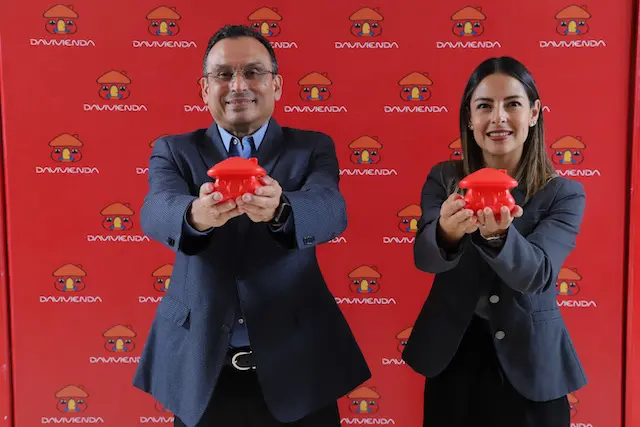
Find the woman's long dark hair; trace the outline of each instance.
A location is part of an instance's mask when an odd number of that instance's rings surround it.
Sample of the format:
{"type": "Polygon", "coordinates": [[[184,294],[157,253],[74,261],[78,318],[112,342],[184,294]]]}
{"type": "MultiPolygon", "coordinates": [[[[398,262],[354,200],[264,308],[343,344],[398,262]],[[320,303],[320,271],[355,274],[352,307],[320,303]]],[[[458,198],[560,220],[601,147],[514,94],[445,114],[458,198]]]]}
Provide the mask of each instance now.
{"type": "MultiPolygon", "coordinates": [[[[491,58],[484,61],[475,69],[469,79],[465,88],[460,108],[460,119],[459,124],[463,155],[463,159],[458,170],[462,177],[485,167],[482,151],[474,139],[473,131],[469,129],[471,110],[471,98],[473,93],[483,79],[492,74],[500,73],[517,79],[524,86],[531,108],[540,97],[534,80],[531,74],[523,64],[513,58],[504,56],[491,58]]],[[[525,203],[536,192],[545,186],[547,182],[556,176],[556,171],[548,156],[545,146],[543,112],[540,110],[537,122],[529,131],[527,138],[524,143],[522,157],[514,177],[519,182],[524,183],[525,197],[525,203]]]]}

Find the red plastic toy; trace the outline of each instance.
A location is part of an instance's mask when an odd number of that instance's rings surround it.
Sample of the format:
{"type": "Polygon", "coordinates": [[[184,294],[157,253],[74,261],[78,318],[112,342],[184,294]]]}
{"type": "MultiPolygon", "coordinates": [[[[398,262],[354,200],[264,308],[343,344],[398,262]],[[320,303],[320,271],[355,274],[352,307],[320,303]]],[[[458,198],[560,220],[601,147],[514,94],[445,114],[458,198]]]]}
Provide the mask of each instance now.
{"type": "Polygon", "coordinates": [[[220,162],[208,170],[207,175],[215,179],[214,186],[214,191],[221,192],[223,199],[219,203],[234,199],[246,193],[254,194],[256,189],[262,186],[260,179],[266,175],[265,169],[258,165],[258,159],[254,157],[247,159],[239,157],[231,157],[220,162]]]}
{"type": "Polygon", "coordinates": [[[460,181],[459,187],[467,190],[463,199],[466,201],[465,209],[471,209],[475,212],[490,206],[497,221],[500,219],[500,208],[504,205],[513,213],[515,209],[516,203],[513,197],[510,193],[509,189],[517,187],[518,183],[516,180],[507,175],[507,171],[503,169],[483,168],[469,175],[460,181]]]}

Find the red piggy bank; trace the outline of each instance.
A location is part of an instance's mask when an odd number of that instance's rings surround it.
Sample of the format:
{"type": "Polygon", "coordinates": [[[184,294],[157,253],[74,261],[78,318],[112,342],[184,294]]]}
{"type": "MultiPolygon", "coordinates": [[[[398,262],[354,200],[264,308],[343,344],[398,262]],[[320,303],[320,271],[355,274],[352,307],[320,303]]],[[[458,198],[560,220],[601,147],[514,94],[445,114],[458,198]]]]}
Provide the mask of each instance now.
{"type": "Polygon", "coordinates": [[[514,198],[510,193],[509,189],[517,187],[518,182],[509,176],[504,169],[483,168],[469,175],[460,181],[459,186],[461,188],[467,189],[464,199],[466,203],[465,208],[470,209],[476,212],[487,207],[491,208],[497,221],[500,219],[500,209],[504,204],[512,213],[516,205],[514,198]]]}
{"type": "Polygon", "coordinates": [[[208,170],[207,175],[215,179],[214,186],[214,191],[220,192],[223,197],[219,204],[236,198],[246,193],[254,193],[257,188],[263,186],[259,179],[266,175],[266,171],[259,165],[256,157],[246,159],[239,157],[232,157],[220,162],[208,170]]]}

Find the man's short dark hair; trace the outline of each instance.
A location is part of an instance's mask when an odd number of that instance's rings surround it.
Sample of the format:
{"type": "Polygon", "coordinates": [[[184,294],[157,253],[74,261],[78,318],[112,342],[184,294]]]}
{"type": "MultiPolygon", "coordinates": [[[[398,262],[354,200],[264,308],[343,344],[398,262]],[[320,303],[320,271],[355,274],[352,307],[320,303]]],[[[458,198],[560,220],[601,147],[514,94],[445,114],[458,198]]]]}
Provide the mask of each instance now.
{"type": "Polygon", "coordinates": [[[244,25],[225,25],[212,36],[209,41],[204,55],[203,66],[203,75],[207,73],[206,65],[208,56],[211,50],[216,43],[224,39],[230,38],[249,37],[253,38],[260,42],[267,50],[271,58],[272,66],[272,71],[274,74],[278,74],[278,66],[275,53],[269,41],[263,36],[252,28],[244,25]]]}

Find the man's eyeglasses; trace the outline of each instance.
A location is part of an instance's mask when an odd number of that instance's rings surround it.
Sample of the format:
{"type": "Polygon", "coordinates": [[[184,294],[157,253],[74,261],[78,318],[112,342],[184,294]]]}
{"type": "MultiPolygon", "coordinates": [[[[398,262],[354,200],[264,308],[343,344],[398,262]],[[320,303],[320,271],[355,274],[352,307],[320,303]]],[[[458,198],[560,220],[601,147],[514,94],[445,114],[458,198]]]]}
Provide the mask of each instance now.
{"type": "Polygon", "coordinates": [[[261,80],[268,74],[275,74],[274,72],[256,67],[249,67],[244,69],[234,70],[229,69],[227,70],[219,70],[208,73],[204,76],[211,77],[216,81],[222,83],[226,83],[230,82],[240,74],[246,82],[256,82],[261,80]]]}

